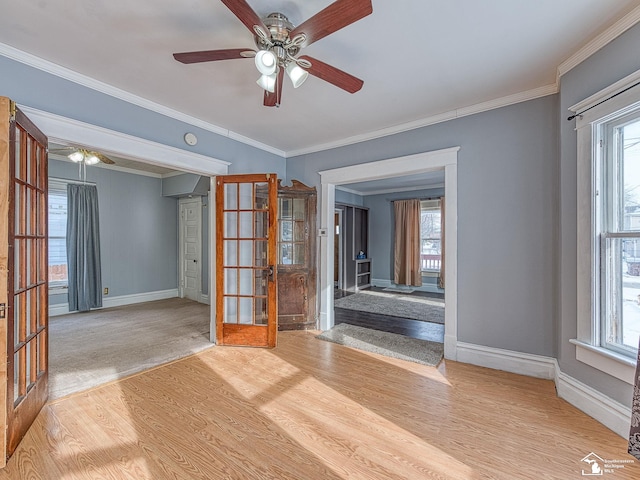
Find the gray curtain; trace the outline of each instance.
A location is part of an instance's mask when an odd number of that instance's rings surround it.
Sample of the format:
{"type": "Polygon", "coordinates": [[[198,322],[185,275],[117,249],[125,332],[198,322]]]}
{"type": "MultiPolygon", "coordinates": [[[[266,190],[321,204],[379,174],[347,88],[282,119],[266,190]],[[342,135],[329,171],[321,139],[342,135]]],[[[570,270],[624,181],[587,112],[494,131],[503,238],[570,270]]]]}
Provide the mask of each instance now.
{"type": "Polygon", "coordinates": [[[628,452],[640,460],[640,346],[639,344],[638,356],[638,360],[636,368],[634,387],[632,409],[631,426],[630,430],[628,452]]]}
{"type": "Polygon", "coordinates": [[[67,230],[68,291],[69,311],[85,311],[102,306],[102,292],[98,200],[97,189],[95,185],[76,184],[67,184],[68,201],[67,230]]]}

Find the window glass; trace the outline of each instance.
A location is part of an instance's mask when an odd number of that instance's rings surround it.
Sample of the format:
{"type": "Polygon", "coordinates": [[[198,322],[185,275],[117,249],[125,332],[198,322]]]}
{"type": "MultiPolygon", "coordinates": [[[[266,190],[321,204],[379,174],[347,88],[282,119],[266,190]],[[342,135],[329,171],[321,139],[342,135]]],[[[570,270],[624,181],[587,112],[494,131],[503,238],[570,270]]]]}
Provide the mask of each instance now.
{"type": "Polygon", "coordinates": [[[441,212],[439,200],[421,201],[421,223],[420,227],[421,237],[421,271],[440,271],[442,257],[441,256],[441,212]]]}
{"type": "Polygon", "coordinates": [[[48,256],[49,284],[52,287],[68,285],[67,266],[66,241],[67,215],[67,196],[66,183],[56,182],[50,182],[48,196],[48,256]]]}
{"type": "Polygon", "coordinates": [[[598,277],[601,296],[600,321],[600,345],[620,353],[635,356],[640,334],[640,112],[635,112],[600,124],[596,147],[600,150],[599,182],[601,194],[597,193],[596,212],[596,240],[599,246],[599,255],[593,268],[599,271],[598,277]]]}

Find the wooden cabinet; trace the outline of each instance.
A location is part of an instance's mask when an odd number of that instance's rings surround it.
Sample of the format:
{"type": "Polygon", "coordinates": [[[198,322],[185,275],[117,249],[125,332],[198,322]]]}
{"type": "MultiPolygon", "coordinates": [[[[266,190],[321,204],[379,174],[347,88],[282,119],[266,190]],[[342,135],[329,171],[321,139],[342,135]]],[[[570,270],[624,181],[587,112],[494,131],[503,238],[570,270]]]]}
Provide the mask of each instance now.
{"type": "Polygon", "coordinates": [[[316,189],[293,179],[291,187],[283,186],[280,182],[278,188],[278,244],[277,248],[278,326],[278,330],[300,330],[316,328],[316,208],[317,198],[316,189]]]}
{"type": "Polygon", "coordinates": [[[342,278],[339,278],[338,285],[340,289],[352,292],[371,286],[371,259],[368,252],[369,248],[369,224],[368,220],[369,212],[368,208],[352,205],[336,204],[336,209],[341,211],[342,224],[340,229],[342,233],[336,244],[338,248],[336,252],[336,260],[341,259],[342,263],[342,278]],[[366,258],[357,258],[361,253],[366,258]]]}

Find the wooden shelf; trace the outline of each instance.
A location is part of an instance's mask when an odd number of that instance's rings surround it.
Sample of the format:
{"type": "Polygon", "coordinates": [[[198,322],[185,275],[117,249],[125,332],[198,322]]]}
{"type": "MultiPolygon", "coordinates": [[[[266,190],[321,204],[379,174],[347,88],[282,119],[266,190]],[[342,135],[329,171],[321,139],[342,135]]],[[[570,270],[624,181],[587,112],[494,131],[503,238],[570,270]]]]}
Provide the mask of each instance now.
{"type": "Polygon", "coordinates": [[[372,260],[369,258],[365,259],[356,259],[355,262],[355,290],[356,292],[363,289],[367,288],[371,286],[371,277],[372,273],[371,268],[371,264],[372,260]]]}

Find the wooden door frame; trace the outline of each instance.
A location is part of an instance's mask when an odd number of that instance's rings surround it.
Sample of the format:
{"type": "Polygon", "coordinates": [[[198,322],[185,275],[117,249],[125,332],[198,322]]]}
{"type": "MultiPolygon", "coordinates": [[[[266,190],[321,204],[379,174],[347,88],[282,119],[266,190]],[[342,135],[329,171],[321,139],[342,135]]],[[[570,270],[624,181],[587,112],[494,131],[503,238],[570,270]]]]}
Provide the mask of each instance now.
{"type": "MultiPolygon", "coordinates": [[[[248,174],[237,174],[219,177],[215,179],[216,187],[219,181],[223,183],[268,183],[268,207],[267,211],[272,213],[268,217],[267,234],[266,239],[268,243],[267,250],[267,265],[271,267],[271,277],[268,282],[267,289],[267,297],[268,320],[265,331],[265,340],[256,342],[256,338],[246,334],[250,331],[243,328],[251,325],[225,323],[223,318],[216,319],[215,326],[210,331],[215,334],[215,343],[219,345],[225,345],[224,339],[225,335],[224,328],[227,325],[230,335],[242,340],[243,343],[236,343],[235,339],[227,345],[266,347],[271,348],[276,347],[278,318],[277,305],[277,263],[278,195],[277,174],[271,173],[260,174],[250,173],[248,174]]],[[[218,251],[218,244],[222,250],[224,234],[224,216],[216,217],[215,232],[215,239],[212,243],[213,260],[216,264],[215,273],[215,286],[212,291],[223,292],[225,283],[222,253],[218,251]]],[[[211,193],[216,203],[210,210],[224,210],[224,187],[211,193]]],[[[224,306],[219,302],[224,302],[224,293],[221,299],[211,303],[211,310],[216,312],[216,316],[224,317],[224,306]]],[[[254,260],[252,265],[256,265],[254,260]]]]}
{"type": "Polygon", "coordinates": [[[198,195],[191,198],[185,197],[178,199],[179,246],[178,265],[179,270],[178,275],[179,294],[180,298],[184,298],[184,267],[185,263],[184,256],[184,219],[181,214],[184,206],[192,203],[196,204],[199,211],[198,216],[198,228],[199,234],[198,243],[199,257],[198,261],[197,298],[197,302],[202,302],[202,273],[203,269],[202,262],[202,198],[198,195]]]}
{"type": "MultiPolygon", "coordinates": [[[[0,362],[0,410],[0,425],[6,425],[8,417],[7,410],[7,370],[8,364],[6,360],[8,348],[7,328],[8,306],[8,269],[0,268],[0,303],[5,304],[5,319],[0,320],[0,350],[3,354],[4,361],[0,362]]],[[[9,212],[9,183],[10,179],[9,170],[9,142],[4,143],[0,136],[0,218],[8,218],[9,212]]],[[[0,467],[4,467],[6,463],[7,439],[7,430],[0,431],[0,467]]],[[[4,262],[8,262],[9,252],[8,241],[2,241],[0,245],[0,259],[4,262]]],[[[9,131],[10,119],[8,115],[0,115],[0,131],[9,131]]],[[[9,230],[8,222],[1,221],[0,226],[0,238],[8,240],[9,230]]],[[[5,111],[5,109],[0,98],[0,111],[5,111]]]]}

